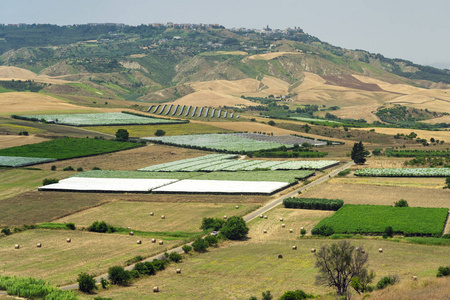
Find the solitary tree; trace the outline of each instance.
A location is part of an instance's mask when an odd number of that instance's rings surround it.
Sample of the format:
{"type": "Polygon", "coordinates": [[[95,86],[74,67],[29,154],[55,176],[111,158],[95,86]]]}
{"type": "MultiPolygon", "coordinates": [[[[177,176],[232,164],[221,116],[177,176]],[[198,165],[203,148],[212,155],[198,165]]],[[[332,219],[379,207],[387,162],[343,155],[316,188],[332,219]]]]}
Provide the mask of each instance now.
{"type": "Polygon", "coordinates": [[[315,267],[318,268],[319,274],[316,278],[316,283],[336,288],[338,296],[347,296],[347,290],[353,277],[358,277],[360,282],[364,282],[365,286],[372,281],[368,276],[374,273],[367,272],[367,267],[368,255],[359,247],[357,251],[354,246],[351,245],[349,241],[342,241],[329,245],[325,245],[315,254],[316,260],[315,267]]]}
{"type": "Polygon", "coordinates": [[[366,160],[365,157],[367,157],[369,153],[367,150],[365,150],[363,145],[361,141],[359,143],[355,143],[352,150],[351,155],[351,159],[357,164],[364,164],[366,160]]]}
{"type": "Polygon", "coordinates": [[[115,135],[117,140],[122,141],[127,141],[129,137],[129,133],[128,132],[126,129],[118,129],[115,135]]]}
{"type": "Polygon", "coordinates": [[[245,222],[242,217],[235,216],[231,216],[226,222],[221,229],[221,233],[227,238],[233,240],[239,240],[245,238],[249,230],[246,223],[245,222]]]}
{"type": "Polygon", "coordinates": [[[78,276],[77,281],[79,286],[79,290],[82,292],[86,293],[90,293],[95,289],[97,289],[96,283],[93,275],[90,275],[86,273],[80,273],[78,276]]]}

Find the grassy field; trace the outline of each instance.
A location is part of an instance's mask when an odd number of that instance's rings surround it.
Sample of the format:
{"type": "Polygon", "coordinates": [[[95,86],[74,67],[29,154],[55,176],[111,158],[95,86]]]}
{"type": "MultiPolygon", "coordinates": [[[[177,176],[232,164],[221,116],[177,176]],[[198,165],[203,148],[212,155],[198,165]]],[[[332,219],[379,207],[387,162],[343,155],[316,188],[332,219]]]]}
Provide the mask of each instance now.
{"type": "Polygon", "coordinates": [[[330,226],[334,229],[335,233],[355,233],[368,234],[372,233],[381,235],[387,226],[392,226],[394,233],[413,235],[441,235],[448,213],[448,208],[399,207],[375,205],[351,205],[349,204],[342,207],[333,215],[320,221],[316,227],[325,226],[330,226]]]}
{"type": "Polygon", "coordinates": [[[64,159],[85,156],[107,153],[138,147],[141,144],[126,142],[122,142],[110,140],[94,139],[61,138],[36,144],[32,144],[9,148],[0,150],[0,155],[9,156],[40,157],[60,159],[64,159]]]}
{"type": "Polygon", "coordinates": [[[47,280],[53,284],[62,285],[75,282],[78,274],[84,271],[100,275],[107,272],[108,267],[119,264],[124,265],[125,261],[138,255],[147,256],[158,253],[175,245],[178,241],[165,241],[164,246],[157,243],[151,243],[151,238],[134,237],[125,235],[92,233],[79,231],[55,230],[30,230],[0,239],[0,254],[2,258],[0,269],[3,275],[31,276],[47,280]],[[143,240],[141,246],[136,243],[137,239],[143,240]],[[14,244],[19,244],[21,249],[14,249],[14,244]],[[36,243],[42,243],[42,248],[37,248],[36,243]],[[71,243],[66,242],[67,237],[72,239],[71,243]]]}
{"type": "Polygon", "coordinates": [[[131,137],[146,137],[155,136],[156,130],[160,129],[166,132],[167,136],[175,135],[196,134],[212,133],[227,132],[233,132],[230,130],[206,124],[196,123],[187,123],[189,124],[155,125],[133,125],[111,126],[107,126],[85,127],[85,129],[112,135],[120,128],[125,128],[129,133],[131,137]]]}
{"type": "Polygon", "coordinates": [[[82,211],[55,221],[56,222],[72,222],[78,225],[88,226],[97,220],[99,221],[103,220],[112,225],[123,227],[131,227],[132,229],[146,231],[169,231],[200,232],[200,227],[203,217],[210,217],[221,218],[225,215],[230,216],[241,216],[259,207],[254,204],[226,203],[176,203],[119,201],[105,204],[101,206],[82,211]],[[165,215],[166,219],[161,219],[160,215],[165,215]],[[154,216],[150,216],[150,212],[154,212],[154,216]],[[234,208],[239,204],[239,209],[234,208]]]}
{"type": "MultiPolygon", "coordinates": [[[[301,289],[308,293],[323,295],[327,298],[334,299],[329,293],[333,293],[333,289],[314,285],[314,277],[317,273],[314,267],[314,257],[310,250],[336,241],[329,239],[321,239],[299,238],[299,226],[305,226],[308,230],[329,212],[284,209],[276,208],[268,213],[268,219],[256,219],[250,223],[249,239],[241,242],[226,242],[218,248],[211,248],[209,252],[199,255],[195,254],[184,260],[181,264],[173,265],[157,275],[139,280],[129,287],[121,288],[114,287],[106,291],[102,290],[98,292],[101,296],[116,299],[145,299],[154,297],[151,287],[158,286],[161,290],[157,297],[163,299],[247,299],[251,296],[261,297],[261,292],[270,290],[276,299],[287,290],[301,289]],[[175,268],[181,268],[182,274],[175,274],[175,268]],[[289,233],[290,227],[297,229],[294,234],[289,233]],[[292,245],[297,245],[298,250],[292,250],[292,245]],[[283,259],[277,259],[279,254],[283,254],[283,259]],[[286,227],[282,228],[280,223],[285,223],[286,227]],[[268,233],[264,234],[262,229],[267,229],[268,233]],[[280,216],[284,218],[283,222],[279,221],[280,216]]],[[[444,258],[450,256],[450,247],[414,245],[387,241],[380,239],[355,239],[350,242],[354,245],[364,247],[369,255],[369,268],[376,272],[375,284],[381,277],[396,273],[402,281],[407,281],[414,275],[422,279],[434,277],[439,266],[445,263],[444,258]],[[382,254],[377,251],[380,247],[384,250],[382,254]],[[402,267],[398,268],[400,256],[402,267]]],[[[95,296],[89,296],[90,300],[95,296]]]]}
{"type": "Polygon", "coordinates": [[[68,175],[66,172],[58,171],[43,171],[37,170],[15,169],[2,169],[0,172],[0,206],[1,204],[1,200],[18,195],[26,191],[42,186],[43,179],[48,178],[54,178],[61,179],[68,175]]]}

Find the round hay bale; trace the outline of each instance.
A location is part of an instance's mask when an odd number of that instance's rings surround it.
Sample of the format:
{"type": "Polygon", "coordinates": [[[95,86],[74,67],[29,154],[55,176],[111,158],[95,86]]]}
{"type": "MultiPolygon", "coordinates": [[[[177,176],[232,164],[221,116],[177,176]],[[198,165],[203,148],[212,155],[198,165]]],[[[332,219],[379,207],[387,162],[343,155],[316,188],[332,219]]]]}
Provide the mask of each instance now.
{"type": "Polygon", "coordinates": [[[364,251],[366,250],[362,249],[359,251],[364,254],[366,252],[364,251]]]}
{"type": "Polygon", "coordinates": [[[279,259],[282,259],[283,257],[282,253],[281,255],[280,253],[278,256],[279,259]]]}
{"type": "Polygon", "coordinates": [[[227,219],[227,215],[223,215],[225,216],[222,218],[226,220],[227,219]]]}
{"type": "Polygon", "coordinates": [[[285,228],[285,224],[280,225],[283,227],[281,228],[285,228]]]}
{"type": "Polygon", "coordinates": [[[358,247],[356,247],[355,250],[358,251],[361,249],[358,247]]]}
{"type": "Polygon", "coordinates": [[[236,205],[235,208],[238,209],[239,209],[239,206],[236,205]]]}
{"type": "Polygon", "coordinates": [[[176,273],[179,274],[181,273],[181,269],[176,269],[176,273]]]}
{"type": "Polygon", "coordinates": [[[266,215],[264,215],[264,219],[268,219],[268,216],[266,215]]]}
{"type": "Polygon", "coordinates": [[[283,218],[280,218],[281,223],[283,220],[283,218]]]}
{"type": "Polygon", "coordinates": [[[159,287],[155,286],[154,288],[153,286],[153,292],[156,292],[154,293],[159,292],[159,287]]]}
{"type": "Polygon", "coordinates": [[[37,245],[37,248],[41,248],[42,246],[42,244],[41,243],[37,243],[36,247],[37,245]]]}
{"type": "Polygon", "coordinates": [[[69,237],[66,241],[67,243],[71,243],[71,239],[69,237]]]}
{"type": "Polygon", "coordinates": [[[150,216],[154,216],[154,212],[150,212],[150,216]]]}
{"type": "Polygon", "coordinates": [[[165,219],[165,215],[163,215],[162,214],[161,219],[165,219]]]}
{"type": "Polygon", "coordinates": [[[382,253],[384,251],[382,250],[384,249],[380,248],[378,249],[379,253],[382,253]]]}
{"type": "Polygon", "coordinates": [[[131,227],[127,227],[127,229],[131,229],[131,227]]]}
{"type": "Polygon", "coordinates": [[[263,218],[263,215],[259,215],[260,218],[263,218]]]}
{"type": "Polygon", "coordinates": [[[292,233],[293,233],[293,229],[289,229],[289,232],[292,233]]]}
{"type": "Polygon", "coordinates": [[[156,239],[154,238],[152,238],[151,241],[152,243],[156,243],[156,239]]]}
{"type": "Polygon", "coordinates": [[[304,230],[304,227],[300,227],[301,230],[304,230]]]}
{"type": "Polygon", "coordinates": [[[412,276],[413,281],[414,280],[417,280],[418,279],[417,276],[412,276]]]}
{"type": "Polygon", "coordinates": [[[163,245],[164,242],[161,240],[159,241],[159,245],[163,245]]]}
{"type": "Polygon", "coordinates": [[[311,252],[314,253],[316,252],[316,249],[315,248],[311,248],[311,252]]]}
{"type": "Polygon", "coordinates": [[[15,246],[15,249],[19,249],[20,247],[19,243],[18,245],[17,243],[15,246]]]}
{"type": "Polygon", "coordinates": [[[132,232],[131,230],[129,233],[130,236],[133,236],[134,234],[133,230],[132,232]]]}
{"type": "Polygon", "coordinates": [[[139,240],[138,239],[137,244],[142,244],[142,242],[143,241],[139,240]]]}
{"type": "Polygon", "coordinates": [[[265,229],[264,228],[263,233],[267,233],[267,230],[265,229]]]}
{"type": "Polygon", "coordinates": [[[293,251],[294,250],[297,250],[297,246],[293,245],[295,246],[292,246],[293,251]]]}

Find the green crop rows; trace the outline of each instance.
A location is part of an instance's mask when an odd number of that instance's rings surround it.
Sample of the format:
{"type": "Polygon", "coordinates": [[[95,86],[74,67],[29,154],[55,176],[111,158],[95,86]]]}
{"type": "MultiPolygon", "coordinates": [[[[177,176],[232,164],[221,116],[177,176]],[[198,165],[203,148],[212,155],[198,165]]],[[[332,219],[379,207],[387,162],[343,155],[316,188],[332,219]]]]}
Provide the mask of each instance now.
{"type": "Polygon", "coordinates": [[[397,233],[412,236],[416,235],[425,236],[440,236],[443,230],[449,208],[400,207],[367,205],[351,205],[349,204],[342,207],[332,216],[321,220],[315,228],[327,225],[333,228],[335,233],[376,234],[382,234],[387,226],[392,226],[394,233],[397,233]]]}
{"type": "Polygon", "coordinates": [[[13,167],[20,167],[25,166],[42,163],[47,162],[53,161],[56,159],[50,158],[42,158],[28,157],[8,156],[0,156],[0,166],[13,167]]]}
{"type": "Polygon", "coordinates": [[[356,170],[354,174],[357,176],[380,177],[450,177],[450,168],[367,168],[363,169],[356,170]]]}
{"type": "Polygon", "coordinates": [[[133,148],[141,146],[140,144],[110,140],[94,139],[82,138],[84,139],[70,138],[62,138],[40,143],[20,146],[3,149],[0,149],[0,156],[10,156],[48,158],[59,159],[63,159],[101,154],[133,148]]]}
{"type": "Polygon", "coordinates": [[[58,124],[74,126],[91,126],[114,125],[142,125],[163,124],[184,123],[185,121],[148,117],[143,115],[139,115],[128,113],[96,113],[92,114],[65,114],[43,115],[36,115],[14,116],[16,118],[34,121],[43,121],[58,124]]]}

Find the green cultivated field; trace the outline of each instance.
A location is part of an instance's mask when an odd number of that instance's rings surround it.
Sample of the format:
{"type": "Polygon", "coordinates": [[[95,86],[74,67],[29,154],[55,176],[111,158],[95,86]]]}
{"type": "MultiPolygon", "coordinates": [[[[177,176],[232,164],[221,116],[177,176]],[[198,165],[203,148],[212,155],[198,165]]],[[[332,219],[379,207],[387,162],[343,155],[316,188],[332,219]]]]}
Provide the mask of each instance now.
{"type": "Polygon", "coordinates": [[[313,175],[314,175],[314,171],[291,170],[292,171],[248,171],[226,172],[212,172],[208,173],[196,172],[152,172],[130,171],[114,171],[100,170],[98,171],[89,171],[77,174],[76,177],[107,178],[126,178],[159,179],[190,179],[213,180],[257,181],[270,181],[293,182],[299,179],[304,179],[313,175]]]}
{"type": "Polygon", "coordinates": [[[20,146],[3,149],[0,149],[0,156],[9,156],[32,157],[47,158],[60,159],[64,159],[87,156],[112,152],[129,149],[141,146],[140,144],[110,140],[94,139],[82,138],[84,139],[70,138],[62,138],[40,143],[20,146]]]}
{"type": "Polygon", "coordinates": [[[369,233],[378,234],[382,234],[387,226],[391,226],[395,233],[410,235],[435,235],[440,236],[443,230],[448,212],[448,208],[401,207],[366,205],[354,205],[348,204],[339,209],[333,216],[326,218],[319,222],[316,227],[325,225],[332,226],[336,233],[356,233],[365,234],[369,233]]]}

